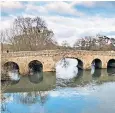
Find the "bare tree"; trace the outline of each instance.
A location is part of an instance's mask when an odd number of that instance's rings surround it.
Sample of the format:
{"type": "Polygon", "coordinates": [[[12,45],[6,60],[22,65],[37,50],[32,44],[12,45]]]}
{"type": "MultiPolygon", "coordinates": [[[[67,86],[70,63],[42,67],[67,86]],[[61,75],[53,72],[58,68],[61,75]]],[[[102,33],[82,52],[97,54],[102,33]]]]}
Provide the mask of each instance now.
{"type": "Polygon", "coordinates": [[[65,40],[64,40],[61,45],[62,45],[62,47],[66,48],[70,46],[68,42],[65,40]]]}
{"type": "Polygon", "coordinates": [[[114,38],[110,38],[106,36],[98,35],[95,37],[88,36],[83,38],[77,39],[75,43],[74,42],[74,47],[75,49],[86,50],[100,50],[98,51],[102,50],[106,51],[107,50],[115,50],[115,39],[114,38]]]}
{"type": "Polygon", "coordinates": [[[26,18],[22,17],[17,17],[14,21],[12,27],[5,32],[7,37],[8,37],[9,41],[11,44],[14,51],[19,51],[26,50],[24,51],[28,50],[33,51],[44,49],[48,48],[46,49],[49,49],[56,48],[57,44],[54,38],[53,39],[54,34],[53,31],[48,29],[46,25],[45,21],[38,17],[33,18],[27,17],[26,18]]]}
{"type": "Polygon", "coordinates": [[[0,39],[1,47],[1,51],[3,54],[3,48],[4,50],[3,45],[3,44],[6,40],[5,32],[2,30],[0,32],[0,39]]]}

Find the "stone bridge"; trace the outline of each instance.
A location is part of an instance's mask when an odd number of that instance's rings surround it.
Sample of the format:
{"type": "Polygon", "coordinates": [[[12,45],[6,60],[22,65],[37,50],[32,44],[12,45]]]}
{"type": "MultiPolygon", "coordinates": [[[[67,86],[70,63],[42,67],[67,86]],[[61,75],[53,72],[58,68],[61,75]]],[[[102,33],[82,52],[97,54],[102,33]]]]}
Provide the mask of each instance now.
{"type": "Polygon", "coordinates": [[[83,68],[84,69],[91,69],[92,62],[96,61],[95,62],[95,65],[97,61],[97,66],[101,68],[107,68],[109,61],[115,61],[115,51],[93,51],[77,50],[65,50],[67,51],[61,50],[44,50],[42,51],[24,51],[16,52],[4,53],[1,55],[2,67],[3,67],[5,63],[10,62],[16,62],[14,63],[18,64],[19,68],[21,74],[24,74],[28,72],[28,65],[31,61],[36,60],[40,61],[42,63],[43,67],[43,71],[55,71],[55,67],[57,62],[61,60],[63,58],[70,58],[77,59],[78,61],[79,67],[83,68]]]}

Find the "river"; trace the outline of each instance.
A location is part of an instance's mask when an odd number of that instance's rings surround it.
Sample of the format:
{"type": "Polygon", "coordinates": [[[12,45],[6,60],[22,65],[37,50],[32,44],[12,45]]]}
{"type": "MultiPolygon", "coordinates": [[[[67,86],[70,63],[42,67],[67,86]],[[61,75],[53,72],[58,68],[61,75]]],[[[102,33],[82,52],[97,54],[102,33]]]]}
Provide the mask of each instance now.
{"type": "Polygon", "coordinates": [[[91,70],[85,71],[83,71],[81,75],[79,77],[75,77],[71,79],[63,79],[57,78],[56,80],[56,73],[52,72],[49,72],[43,73],[43,78],[40,82],[36,83],[32,82],[28,77],[21,77],[20,81],[16,83],[11,83],[9,87],[7,87],[3,94],[5,98],[6,98],[2,104],[2,113],[114,113],[115,111],[115,76],[108,74],[106,69],[102,69],[102,70],[97,71],[98,76],[92,76],[91,74],[91,70]]]}

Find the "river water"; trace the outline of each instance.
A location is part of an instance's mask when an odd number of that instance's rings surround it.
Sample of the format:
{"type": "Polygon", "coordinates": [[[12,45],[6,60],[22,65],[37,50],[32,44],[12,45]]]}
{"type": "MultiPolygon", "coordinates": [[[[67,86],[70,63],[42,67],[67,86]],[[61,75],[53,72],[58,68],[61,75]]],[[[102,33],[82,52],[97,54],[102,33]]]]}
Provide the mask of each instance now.
{"type": "Polygon", "coordinates": [[[21,76],[20,81],[14,83],[14,82],[10,83],[10,84],[6,89],[2,95],[6,98],[5,99],[2,103],[2,113],[115,113],[115,77],[112,71],[108,71],[105,69],[101,69],[103,70],[97,70],[92,76],[91,71],[91,70],[84,71],[80,71],[78,76],[74,77],[70,79],[57,78],[55,72],[49,72],[43,73],[43,78],[38,81],[40,82],[36,82],[37,79],[35,77],[31,78],[27,77],[22,77],[21,76]]]}

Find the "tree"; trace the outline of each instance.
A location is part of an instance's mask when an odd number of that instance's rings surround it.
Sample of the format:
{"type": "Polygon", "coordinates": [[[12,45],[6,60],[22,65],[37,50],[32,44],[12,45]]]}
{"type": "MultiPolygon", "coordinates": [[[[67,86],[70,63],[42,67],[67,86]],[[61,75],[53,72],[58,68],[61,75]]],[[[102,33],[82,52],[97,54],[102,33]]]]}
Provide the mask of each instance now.
{"type": "Polygon", "coordinates": [[[12,49],[15,51],[32,51],[44,49],[49,49],[56,48],[57,44],[57,43],[53,37],[54,35],[53,31],[48,29],[44,20],[43,20],[39,17],[32,18],[28,17],[24,18],[25,17],[17,17],[14,21],[12,27],[6,31],[6,34],[12,46],[12,49]]]}
{"type": "Polygon", "coordinates": [[[0,40],[1,46],[1,50],[2,54],[3,52],[4,47],[3,49],[3,44],[6,40],[6,38],[5,33],[2,29],[0,33],[0,40]]]}
{"type": "Polygon", "coordinates": [[[115,39],[114,38],[110,38],[106,36],[98,35],[95,37],[88,36],[83,38],[77,39],[75,43],[74,42],[74,47],[75,49],[86,50],[99,50],[97,51],[104,50],[102,51],[111,50],[115,50],[115,39]]]}
{"type": "Polygon", "coordinates": [[[65,40],[64,40],[61,45],[62,45],[62,47],[66,48],[70,46],[68,42],[65,40]]]}

